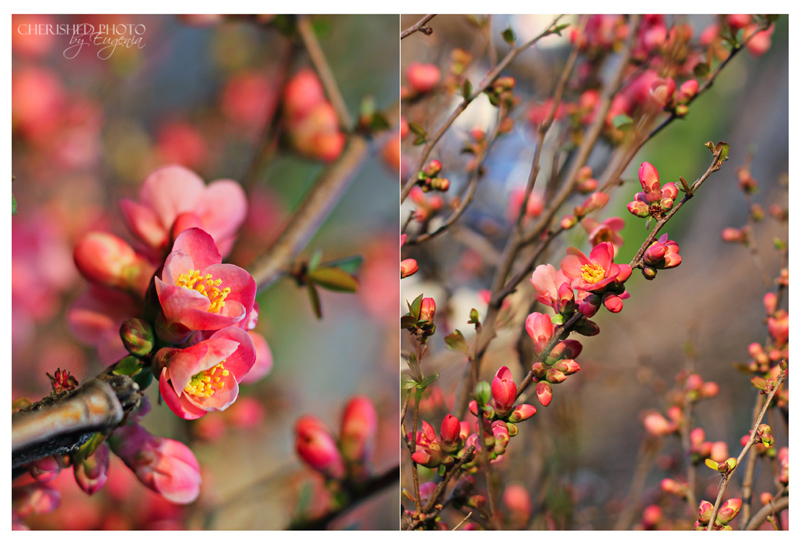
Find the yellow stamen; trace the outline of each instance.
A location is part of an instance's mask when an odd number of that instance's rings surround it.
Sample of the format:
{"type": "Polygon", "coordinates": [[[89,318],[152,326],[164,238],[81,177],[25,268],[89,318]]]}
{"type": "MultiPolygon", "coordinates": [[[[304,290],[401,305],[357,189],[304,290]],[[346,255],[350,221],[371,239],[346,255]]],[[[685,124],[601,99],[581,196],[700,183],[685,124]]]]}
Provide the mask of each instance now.
{"type": "Polygon", "coordinates": [[[225,359],[211,368],[193,375],[190,381],[184,388],[184,393],[200,398],[210,398],[217,390],[221,390],[224,386],[225,382],[218,376],[212,378],[219,368],[219,374],[226,377],[230,374],[228,370],[224,369],[224,365],[225,359]]]}
{"type": "Polygon", "coordinates": [[[193,270],[187,273],[183,273],[179,275],[176,285],[197,291],[209,299],[211,303],[207,312],[218,313],[225,305],[225,299],[232,290],[228,287],[222,289],[218,288],[223,284],[221,279],[214,280],[211,274],[207,274],[202,278],[198,270],[193,270]]]}
{"type": "Polygon", "coordinates": [[[605,275],[605,271],[603,267],[596,263],[592,263],[588,264],[584,264],[581,268],[581,276],[586,283],[594,284],[602,280],[605,275]]]}

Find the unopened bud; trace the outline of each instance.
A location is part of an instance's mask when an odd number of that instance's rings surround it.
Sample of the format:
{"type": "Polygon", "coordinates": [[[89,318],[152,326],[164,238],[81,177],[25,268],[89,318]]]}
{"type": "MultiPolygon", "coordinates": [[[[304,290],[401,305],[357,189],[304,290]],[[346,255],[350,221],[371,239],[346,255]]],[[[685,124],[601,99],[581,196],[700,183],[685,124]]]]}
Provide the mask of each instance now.
{"type": "Polygon", "coordinates": [[[646,203],[642,201],[637,200],[631,202],[627,204],[627,208],[630,213],[637,217],[644,218],[650,216],[650,212],[649,207],[646,203]]]}
{"type": "Polygon", "coordinates": [[[648,266],[644,266],[642,269],[642,274],[646,280],[654,280],[657,274],[657,270],[653,267],[648,266]]]}
{"type": "Polygon", "coordinates": [[[516,407],[512,412],[508,419],[509,422],[513,423],[517,423],[525,420],[533,416],[537,411],[536,407],[532,405],[527,404],[523,404],[516,407]]]}
{"type": "Polygon", "coordinates": [[[560,224],[563,229],[567,230],[572,228],[576,225],[578,221],[576,216],[572,215],[565,215],[561,220],[560,224]]]}
{"type": "Polygon", "coordinates": [[[374,406],[370,399],[364,396],[356,396],[348,402],[343,413],[340,434],[340,444],[341,452],[345,460],[353,462],[362,462],[368,459],[373,449],[378,423],[378,417],[374,406]]]}
{"type": "Polygon", "coordinates": [[[442,163],[438,160],[431,160],[425,167],[422,172],[428,177],[435,177],[438,173],[442,171],[442,163]]]}
{"type": "Polygon", "coordinates": [[[137,318],[132,318],[124,321],[120,328],[120,336],[127,351],[136,356],[144,356],[152,351],[155,341],[153,330],[149,323],[137,318]]]}
{"type": "Polygon", "coordinates": [[[550,383],[546,381],[542,381],[536,384],[536,395],[538,400],[542,406],[547,407],[551,403],[552,399],[552,388],[550,383]]]}
{"type": "Polygon", "coordinates": [[[296,422],[296,432],[295,447],[299,456],[308,466],[330,478],[339,479],[345,474],[345,466],[335,441],[322,422],[311,416],[303,416],[296,422]]]}
{"type": "Polygon", "coordinates": [[[405,278],[414,274],[418,271],[419,267],[417,261],[414,259],[407,259],[402,261],[400,265],[401,269],[401,278],[405,278]]]}

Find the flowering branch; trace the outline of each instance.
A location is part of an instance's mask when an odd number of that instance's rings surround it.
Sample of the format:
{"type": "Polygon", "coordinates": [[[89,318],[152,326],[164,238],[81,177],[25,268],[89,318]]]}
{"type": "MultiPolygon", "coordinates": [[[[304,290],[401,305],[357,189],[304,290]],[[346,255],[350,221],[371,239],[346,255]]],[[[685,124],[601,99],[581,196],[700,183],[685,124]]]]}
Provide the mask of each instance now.
{"type": "Polygon", "coordinates": [[[732,476],[736,469],[755,442],[757,435],[757,429],[761,422],[772,400],[784,382],[786,377],[786,369],[783,368],[773,386],[772,390],[767,396],[763,406],[751,430],[749,439],[736,459],[735,464],[726,472],[722,473],[722,478],[717,497],[708,524],[707,531],[712,530],[722,501],[722,498],[732,476]]]}

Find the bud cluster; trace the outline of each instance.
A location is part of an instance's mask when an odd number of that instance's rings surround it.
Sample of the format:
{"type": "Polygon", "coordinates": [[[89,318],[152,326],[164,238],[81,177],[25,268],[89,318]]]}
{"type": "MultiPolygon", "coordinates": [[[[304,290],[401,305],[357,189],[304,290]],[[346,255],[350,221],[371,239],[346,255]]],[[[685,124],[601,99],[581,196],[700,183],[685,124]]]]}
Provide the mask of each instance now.
{"type": "Polygon", "coordinates": [[[438,160],[431,160],[418,174],[416,185],[420,187],[422,191],[426,193],[432,191],[447,192],[450,186],[450,182],[447,178],[439,177],[439,174],[442,170],[442,163],[438,160]]]}
{"type": "MultiPolygon", "coordinates": [[[[734,530],[729,524],[738,514],[741,508],[742,500],[737,498],[733,498],[727,500],[721,504],[711,529],[716,531],[727,530],[734,530]]],[[[695,531],[704,531],[708,529],[709,524],[713,512],[714,506],[711,502],[703,500],[700,504],[698,512],[699,518],[694,525],[695,531]]]]}
{"type": "Polygon", "coordinates": [[[634,200],[626,205],[629,212],[635,216],[642,218],[652,217],[659,219],[672,208],[679,191],[676,183],[668,183],[662,188],[660,184],[658,172],[654,166],[648,162],[642,162],[638,174],[640,183],[643,191],[635,194],[634,200]]]}

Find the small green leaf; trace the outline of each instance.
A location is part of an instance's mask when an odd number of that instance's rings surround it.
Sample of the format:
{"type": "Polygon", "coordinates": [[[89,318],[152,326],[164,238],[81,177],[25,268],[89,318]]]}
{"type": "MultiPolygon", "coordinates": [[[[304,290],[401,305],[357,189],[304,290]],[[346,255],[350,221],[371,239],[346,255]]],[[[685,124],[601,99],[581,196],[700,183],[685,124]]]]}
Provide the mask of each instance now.
{"type": "Polygon", "coordinates": [[[476,324],[480,324],[479,315],[478,311],[474,308],[472,308],[470,312],[470,319],[467,323],[478,325],[476,324]]]}
{"type": "Polygon", "coordinates": [[[357,278],[341,269],[336,267],[321,267],[308,274],[308,279],[324,289],[337,292],[356,293],[359,288],[359,282],[357,278]]]}
{"type": "Polygon", "coordinates": [[[417,384],[418,388],[422,389],[426,388],[433,383],[439,378],[439,374],[440,373],[436,372],[429,376],[424,378],[422,381],[417,384]]]}
{"type": "Polygon", "coordinates": [[[320,264],[320,267],[337,267],[352,274],[355,274],[363,263],[363,257],[359,255],[342,258],[320,264]]]}
{"type": "Polygon", "coordinates": [[[448,349],[451,350],[468,354],[469,352],[469,347],[461,332],[456,329],[452,334],[448,335],[444,338],[448,349]]]}
{"type": "Polygon", "coordinates": [[[694,69],[694,76],[701,78],[705,78],[710,72],[710,66],[706,63],[698,63],[694,69]]]}
{"type": "Polygon", "coordinates": [[[411,132],[419,136],[426,137],[427,135],[427,131],[418,123],[414,122],[410,122],[408,126],[411,132]]]}
{"type": "Polygon", "coordinates": [[[419,146],[425,144],[427,140],[427,136],[419,136],[411,143],[415,146],[419,146]]]}
{"type": "Polygon", "coordinates": [[[74,457],[75,461],[81,461],[89,457],[105,442],[106,438],[101,432],[97,432],[79,448],[74,457]]]}
{"type": "Polygon", "coordinates": [[[510,45],[513,45],[515,41],[515,35],[511,27],[507,27],[502,33],[503,40],[510,45]]]}
{"type": "Polygon", "coordinates": [[[13,194],[12,195],[12,216],[17,214],[17,203],[13,194]]]}
{"type": "Polygon", "coordinates": [[[437,472],[438,476],[443,477],[446,475],[446,469],[447,469],[446,465],[442,464],[443,465],[439,465],[437,472]]]}
{"type": "Polygon", "coordinates": [[[718,152],[720,162],[723,162],[727,159],[729,151],[729,143],[722,141],[717,144],[715,150],[717,154],[718,152]]]}
{"type": "Polygon", "coordinates": [[[555,325],[563,325],[564,321],[564,316],[561,314],[557,314],[551,317],[551,322],[555,325]]]}
{"type": "Polygon", "coordinates": [[[137,358],[133,356],[128,356],[117,362],[113,370],[113,374],[132,376],[141,371],[143,366],[141,361],[137,358]]]}
{"type": "Polygon", "coordinates": [[[479,406],[487,405],[492,396],[491,387],[489,383],[485,381],[481,381],[476,385],[475,394],[476,400],[479,406]]]}
{"type": "Polygon", "coordinates": [[[565,23],[557,26],[554,28],[552,33],[554,33],[560,36],[562,35],[561,32],[563,30],[570,26],[570,24],[569,23],[565,23]]]}
{"type": "Polygon", "coordinates": [[[619,130],[623,130],[628,128],[632,126],[633,122],[632,118],[625,114],[621,114],[616,116],[612,119],[612,125],[619,130]]]}
{"type": "Polygon", "coordinates": [[[408,313],[407,315],[401,317],[401,329],[410,329],[417,326],[417,319],[408,313]]]}
{"type": "Polygon", "coordinates": [[[417,383],[411,374],[404,372],[401,375],[401,390],[409,390],[417,387],[417,383]]]}
{"type": "Polygon", "coordinates": [[[462,96],[465,100],[469,99],[472,93],[473,88],[471,83],[469,79],[465,79],[461,90],[462,96]]]}
{"type": "Polygon", "coordinates": [[[132,380],[139,386],[140,390],[146,390],[152,382],[153,378],[152,371],[148,368],[146,368],[132,376],[132,380]]]}
{"type": "Polygon", "coordinates": [[[409,306],[409,310],[411,315],[418,321],[420,317],[421,305],[423,298],[423,294],[420,294],[409,306]]]}
{"type": "Polygon", "coordinates": [[[318,320],[322,320],[322,310],[319,295],[316,288],[313,283],[309,282],[306,286],[311,304],[314,314],[318,320]]]}
{"type": "Polygon", "coordinates": [[[317,268],[321,261],[322,256],[322,252],[320,249],[316,249],[309,260],[308,267],[309,272],[313,271],[317,268]]]}

